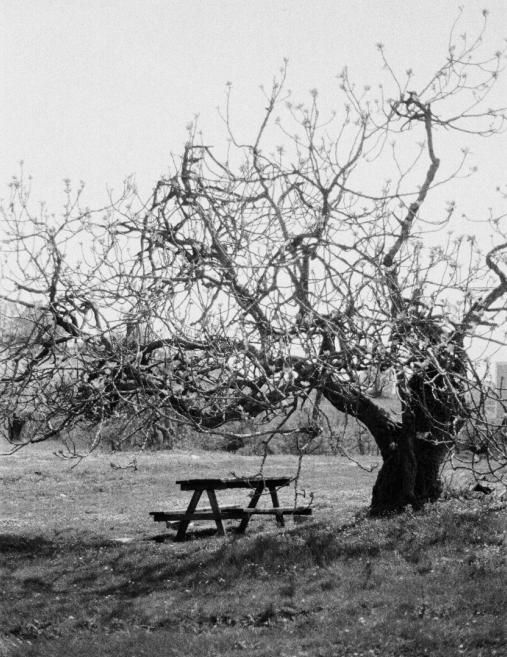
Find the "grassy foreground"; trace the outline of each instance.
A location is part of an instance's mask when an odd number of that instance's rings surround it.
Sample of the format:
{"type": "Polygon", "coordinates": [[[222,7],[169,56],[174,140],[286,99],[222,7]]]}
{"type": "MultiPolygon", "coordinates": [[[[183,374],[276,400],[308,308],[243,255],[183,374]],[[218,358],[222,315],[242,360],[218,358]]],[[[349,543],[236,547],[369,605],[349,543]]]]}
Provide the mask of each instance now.
{"type": "MultiPolygon", "coordinates": [[[[149,521],[148,511],[186,503],[187,499],[173,484],[178,477],[233,473],[254,474],[259,459],[211,453],[154,453],[141,457],[138,471],[112,469],[108,457],[93,456],[74,470],[54,459],[45,447],[0,460],[1,500],[0,547],[0,657],[47,655],[51,657],[124,655],[130,657],[147,655],[301,656],[364,656],[401,657],[470,655],[487,657],[504,654],[506,589],[504,537],[505,509],[486,500],[447,500],[416,514],[409,513],[386,520],[363,519],[355,513],[367,504],[374,476],[336,457],[309,457],[302,472],[302,486],[315,494],[315,520],[278,530],[272,520],[257,521],[243,538],[202,538],[179,544],[149,540],[162,530],[149,521]],[[116,542],[127,537],[133,542],[116,542]]],[[[296,462],[289,457],[273,457],[267,471],[271,474],[292,473],[296,462]]]]}

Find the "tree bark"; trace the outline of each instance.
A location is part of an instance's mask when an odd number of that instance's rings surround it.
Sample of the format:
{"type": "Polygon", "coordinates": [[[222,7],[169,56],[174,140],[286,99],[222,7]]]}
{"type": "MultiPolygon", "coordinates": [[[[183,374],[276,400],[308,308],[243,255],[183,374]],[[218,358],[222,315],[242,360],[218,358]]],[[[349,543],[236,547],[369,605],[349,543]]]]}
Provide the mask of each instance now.
{"type": "Polygon", "coordinates": [[[417,509],[439,498],[442,491],[442,484],[440,480],[440,470],[451,443],[454,416],[453,405],[453,395],[449,395],[441,376],[435,369],[414,374],[409,381],[406,389],[402,391],[402,424],[392,444],[392,453],[384,457],[384,462],[374,486],[370,511],[375,515],[397,512],[410,505],[417,509]]]}
{"type": "Polygon", "coordinates": [[[423,438],[416,436],[401,435],[391,455],[385,458],[373,489],[371,504],[371,515],[382,515],[399,512],[411,504],[416,509],[421,508],[425,503],[437,500],[442,492],[442,485],[440,479],[440,468],[449,448],[443,443],[433,443],[429,437],[423,438]]]}
{"type": "Polygon", "coordinates": [[[26,423],[26,418],[22,418],[15,414],[12,414],[8,419],[8,441],[14,444],[18,443],[21,439],[21,435],[26,423]]]}
{"type": "Polygon", "coordinates": [[[371,504],[371,515],[381,515],[399,512],[411,504],[416,509],[422,507],[425,503],[435,501],[441,494],[440,468],[448,451],[449,439],[449,428],[452,423],[452,406],[435,385],[435,371],[414,375],[408,385],[408,390],[402,403],[403,409],[401,422],[396,422],[390,415],[362,393],[343,388],[340,383],[328,378],[322,387],[323,394],[339,410],[353,415],[368,428],[379,447],[383,462],[373,489],[371,504]]]}

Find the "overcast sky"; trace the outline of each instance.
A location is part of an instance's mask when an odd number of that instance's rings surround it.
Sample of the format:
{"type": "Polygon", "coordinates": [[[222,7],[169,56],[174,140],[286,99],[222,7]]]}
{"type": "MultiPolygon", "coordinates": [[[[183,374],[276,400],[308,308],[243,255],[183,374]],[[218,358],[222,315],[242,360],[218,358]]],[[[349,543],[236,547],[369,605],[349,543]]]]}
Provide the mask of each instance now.
{"type": "MultiPolygon", "coordinates": [[[[36,193],[49,202],[58,202],[63,178],[86,181],[91,205],[102,202],[106,184],[117,187],[124,176],[135,173],[142,188],[149,190],[159,174],[167,171],[170,153],[180,151],[185,138],[185,126],[198,113],[208,141],[220,140],[216,106],[223,102],[226,81],[233,82],[236,114],[247,127],[259,118],[263,103],[258,86],[268,84],[286,56],[289,60],[289,86],[300,96],[316,86],[329,104],[339,101],[337,74],[346,64],[359,84],[376,84],[382,67],[375,44],[383,41],[389,58],[400,72],[411,66],[421,79],[443,61],[450,27],[461,3],[447,0],[0,0],[1,120],[0,197],[22,158],[26,171],[34,176],[36,193]]],[[[461,32],[479,27],[483,6],[491,11],[489,36],[494,51],[507,31],[507,2],[503,0],[466,0],[461,32]]],[[[495,164],[507,142],[490,150],[495,164]]]]}
{"type": "MultiPolygon", "coordinates": [[[[148,194],[158,176],[168,171],[171,152],[181,152],[188,122],[198,113],[208,143],[224,142],[216,108],[224,100],[226,82],[233,82],[235,118],[247,132],[261,116],[264,103],[258,86],[268,85],[286,56],[289,61],[288,86],[303,98],[311,88],[318,88],[326,107],[340,102],[336,75],[348,64],[351,77],[360,84],[377,85],[383,67],[375,44],[381,41],[394,68],[402,74],[410,66],[415,72],[414,88],[445,61],[449,32],[461,3],[465,8],[459,32],[479,30],[483,7],[490,11],[489,43],[492,51],[501,47],[507,32],[507,0],[333,0],[0,0],[0,118],[1,124],[0,197],[7,195],[7,183],[18,171],[18,162],[23,159],[25,171],[34,177],[34,198],[47,201],[56,211],[62,202],[63,178],[86,182],[88,204],[95,208],[106,201],[106,185],[119,188],[124,177],[135,173],[140,188],[148,194]]],[[[476,163],[481,167],[479,187],[471,187],[469,204],[478,201],[487,209],[497,184],[505,184],[505,159],[507,136],[477,146],[476,163]]],[[[498,95],[507,100],[507,81],[503,79],[498,95]]]]}

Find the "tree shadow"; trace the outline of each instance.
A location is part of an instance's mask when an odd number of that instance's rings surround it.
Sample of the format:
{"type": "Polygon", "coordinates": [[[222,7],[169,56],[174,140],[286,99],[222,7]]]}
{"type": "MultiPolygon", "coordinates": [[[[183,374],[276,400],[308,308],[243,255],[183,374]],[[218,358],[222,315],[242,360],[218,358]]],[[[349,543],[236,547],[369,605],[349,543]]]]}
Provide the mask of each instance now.
{"type": "Polygon", "coordinates": [[[19,555],[25,557],[44,557],[51,556],[57,553],[68,553],[79,552],[91,548],[96,548],[107,547],[111,545],[111,541],[95,535],[91,535],[87,534],[79,537],[62,537],[48,538],[39,534],[27,534],[27,535],[7,533],[0,533],[0,554],[11,555],[19,555]]]}
{"type": "Polygon", "coordinates": [[[42,537],[38,535],[32,536],[27,536],[15,534],[0,534],[0,554],[19,554],[24,556],[32,554],[42,556],[40,555],[48,556],[52,554],[57,550],[57,546],[54,542],[42,537]]]}

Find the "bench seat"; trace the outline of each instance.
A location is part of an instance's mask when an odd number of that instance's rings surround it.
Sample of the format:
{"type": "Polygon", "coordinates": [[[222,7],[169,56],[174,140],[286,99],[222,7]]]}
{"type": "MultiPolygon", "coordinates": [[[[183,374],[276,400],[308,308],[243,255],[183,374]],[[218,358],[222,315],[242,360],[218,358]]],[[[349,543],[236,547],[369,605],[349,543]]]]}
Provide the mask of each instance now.
{"type": "MultiPolygon", "coordinates": [[[[182,518],[187,514],[187,510],[181,509],[176,509],[171,512],[165,512],[159,511],[149,512],[149,515],[153,516],[155,522],[170,520],[167,518],[163,518],[159,516],[166,515],[177,516],[178,522],[182,518]]],[[[220,507],[221,512],[228,512],[243,508],[239,505],[224,505],[220,507]]],[[[201,507],[192,513],[192,518],[194,518],[197,513],[208,513],[212,514],[213,512],[211,507],[201,507]]]]}
{"type": "MultiPolygon", "coordinates": [[[[233,519],[242,519],[247,518],[253,515],[312,515],[312,509],[308,507],[287,507],[265,508],[233,507],[221,507],[219,516],[222,520],[233,519]]],[[[155,522],[162,522],[181,521],[182,519],[195,520],[215,520],[215,515],[211,509],[199,509],[188,515],[186,511],[175,511],[169,512],[159,511],[149,512],[155,522]]]]}

